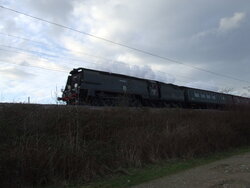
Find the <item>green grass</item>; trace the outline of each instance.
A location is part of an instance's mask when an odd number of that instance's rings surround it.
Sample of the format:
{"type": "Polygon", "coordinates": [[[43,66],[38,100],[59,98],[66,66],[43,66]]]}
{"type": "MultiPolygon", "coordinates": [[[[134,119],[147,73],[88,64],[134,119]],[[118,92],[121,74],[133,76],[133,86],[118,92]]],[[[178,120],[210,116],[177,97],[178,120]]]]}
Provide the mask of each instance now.
{"type": "Polygon", "coordinates": [[[157,164],[149,165],[143,168],[139,169],[128,169],[127,172],[132,175],[117,175],[112,177],[108,177],[104,179],[100,179],[95,182],[86,185],[78,186],[68,186],[74,188],[78,187],[81,188],[125,188],[131,186],[136,185],[166,176],[174,174],[188,169],[203,165],[232,156],[245,153],[250,151],[250,146],[246,147],[243,147],[239,149],[233,149],[229,151],[222,152],[208,155],[209,156],[185,160],[186,159],[180,160],[175,160],[164,162],[164,161],[157,164]]]}

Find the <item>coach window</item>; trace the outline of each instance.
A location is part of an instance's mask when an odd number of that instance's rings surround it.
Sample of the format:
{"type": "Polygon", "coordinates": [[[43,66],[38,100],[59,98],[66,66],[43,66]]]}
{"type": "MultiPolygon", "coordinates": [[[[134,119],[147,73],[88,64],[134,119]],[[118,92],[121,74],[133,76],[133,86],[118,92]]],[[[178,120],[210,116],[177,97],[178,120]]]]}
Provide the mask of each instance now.
{"type": "Polygon", "coordinates": [[[123,86],[123,92],[126,93],[127,92],[127,88],[124,84],[123,86]]]}
{"type": "Polygon", "coordinates": [[[199,93],[195,93],[197,92],[194,93],[195,97],[199,98],[200,97],[199,93]]]}

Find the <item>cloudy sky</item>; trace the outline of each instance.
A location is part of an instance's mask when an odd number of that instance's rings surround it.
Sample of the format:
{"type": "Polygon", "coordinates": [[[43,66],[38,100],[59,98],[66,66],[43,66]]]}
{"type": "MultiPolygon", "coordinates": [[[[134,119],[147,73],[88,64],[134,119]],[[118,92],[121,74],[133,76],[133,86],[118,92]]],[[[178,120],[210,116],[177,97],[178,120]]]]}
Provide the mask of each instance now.
{"type": "Polygon", "coordinates": [[[250,96],[250,0],[128,0],[18,0],[0,0],[0,5],[9,8],[55,23],[83,32],[77,32],[22,15],[0,7],[0,101],[7,102],[26,102],[29,96],[34,103],[56,103],[56,95],[60,95],[60,91],[65,85],[68,74],[71,69],[78,67],[82,67],[119,73],[171,83],[216,91],[229,90],[234,94],[250,96]],[[83,34],[86,33],[153,54],[164,58],[156,57],[143,53],[83,34]]]}

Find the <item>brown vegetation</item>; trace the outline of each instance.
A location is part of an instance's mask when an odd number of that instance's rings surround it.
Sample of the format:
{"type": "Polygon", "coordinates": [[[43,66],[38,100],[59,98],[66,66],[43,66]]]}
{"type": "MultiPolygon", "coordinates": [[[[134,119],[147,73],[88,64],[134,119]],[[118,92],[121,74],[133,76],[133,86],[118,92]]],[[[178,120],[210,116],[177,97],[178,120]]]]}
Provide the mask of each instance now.
{"type": "Polygon", "coordinates": [[[192,157],[243,145],[250,145],[250,110],[232,110],[228,111],[210,110],[159,109],[113,108],[102,109],[96,108],[55,106],[47,107],[36,105],[20,105],[0,105],[0,187],[15,187],[56,184],[62,184],[66,182],[88,182],[94,178],[114,173],[117,169],[131,167],[140,167],[146,164],[168,159],[192,157]]]}

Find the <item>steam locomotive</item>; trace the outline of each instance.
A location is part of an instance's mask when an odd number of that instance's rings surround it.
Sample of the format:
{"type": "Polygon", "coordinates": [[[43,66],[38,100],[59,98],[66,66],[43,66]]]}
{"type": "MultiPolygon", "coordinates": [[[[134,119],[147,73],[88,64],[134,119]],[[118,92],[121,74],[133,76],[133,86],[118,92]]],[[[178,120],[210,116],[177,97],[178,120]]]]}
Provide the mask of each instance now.
{"type": "Polygon", "coordinates": [[[65,89],[63,91],[62,97],[57,99],[63,101],[70,105],[80,105],[103,106],[116,106],[120,105],[133,106],[168,107],[202,108],[219,108],[227,106],[240,105],[250,105],[250,98],[247,98],[233,95],[198,89],[168,84],[162,82],[118,74],[94,70],[82,68],[76,68],[78,69],[73,69],[68,77],[65,89]]]}

